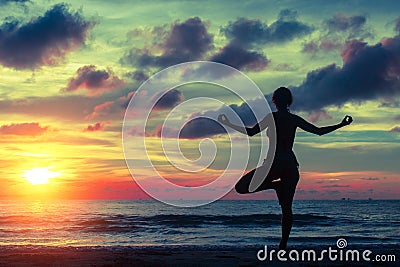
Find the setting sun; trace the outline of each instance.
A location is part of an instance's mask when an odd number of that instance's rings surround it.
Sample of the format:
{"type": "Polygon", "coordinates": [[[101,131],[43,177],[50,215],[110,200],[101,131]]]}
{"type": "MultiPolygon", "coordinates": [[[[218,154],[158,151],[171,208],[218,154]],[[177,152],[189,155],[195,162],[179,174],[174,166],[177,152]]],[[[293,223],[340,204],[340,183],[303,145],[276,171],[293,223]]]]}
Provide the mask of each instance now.
{"type": "Polygon", "coordinates": [[[23,175],[31,184],[36,185],[43,184],[47,184],[49,180],[50,179],[59,176],[59,173],[51,171],[47,168],[32,168],[34,169],[26,170],[23,175]]]}

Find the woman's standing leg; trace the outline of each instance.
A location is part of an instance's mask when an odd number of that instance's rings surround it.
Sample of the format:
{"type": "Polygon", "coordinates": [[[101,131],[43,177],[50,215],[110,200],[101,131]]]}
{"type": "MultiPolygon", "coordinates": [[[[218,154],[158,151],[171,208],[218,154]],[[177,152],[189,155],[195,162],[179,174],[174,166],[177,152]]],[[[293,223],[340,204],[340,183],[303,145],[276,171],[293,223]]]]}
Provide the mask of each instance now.
{"type": "Polygon", "coordinates": [[[286,249],[290,233],[292,228],[293,222],[293,218],[292,205],[296,187],[299,179],[299,174],[297,166],[292,166],[290,167],[286,167],[285,170],[281,176],[281,180],[280,187],[276,190],[282,212],[281,223],[282,234],[281,241],[279,245],[279,249],[286,249]]]}
{"type": "Polygon", "coordinates": [[[279,246],[280,251],[281,249],[285,250],[286,248],[289,237],[293,223],[292,205],[291,204],[285,204],[281,205],[282,212],[281,223],[282,235],[281,240],[279,246]]]}

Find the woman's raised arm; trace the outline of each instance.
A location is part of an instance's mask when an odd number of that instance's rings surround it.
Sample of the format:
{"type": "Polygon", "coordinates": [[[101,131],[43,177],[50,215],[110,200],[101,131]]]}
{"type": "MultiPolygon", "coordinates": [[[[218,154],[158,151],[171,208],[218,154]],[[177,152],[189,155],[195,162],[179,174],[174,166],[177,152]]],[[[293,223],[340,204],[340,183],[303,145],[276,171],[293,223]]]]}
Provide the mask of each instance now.
{"type": "Polygon", "coordinates": [[[298,116],[297,117],[297,126],[305,131],[318,135],[323,135],[334,131],[344,126],[351,124],[353,120],[351,116],[345,116],[341,123],[334,125],[322,127],[318,127],[308,122],[302,118],[298,116]]]}
{"type": "Polygon", "coordinates": [[[258,123],[256,124],[252,127],[248,127],[232,124],[229,120],[225,114],[220,114],[218,117],[218,121],[222,124],[227,126],[237,131],[247,135],[252,136],[257,134],[264,130],[268,127],[268,119],[269,121],[268,115],[262,120],[258,123]]]}

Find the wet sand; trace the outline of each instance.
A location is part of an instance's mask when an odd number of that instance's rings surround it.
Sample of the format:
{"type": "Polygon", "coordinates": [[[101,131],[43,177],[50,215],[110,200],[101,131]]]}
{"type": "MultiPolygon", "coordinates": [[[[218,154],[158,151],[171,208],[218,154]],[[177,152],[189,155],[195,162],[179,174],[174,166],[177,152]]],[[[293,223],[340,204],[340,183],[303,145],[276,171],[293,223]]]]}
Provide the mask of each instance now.
{"type": "Polygon", "coordinates": [[[275,258],[272,262],[268,260],[264,261],[258,260],[256,254],[260,248],[252,247],[248,247],[241,249],[230,250],[218,249],[197,249],[193,247],[188,248],[184,247],[177,248],[159,247],[58,247],[36,246],[2,246],[0,252],[0,266],[290,266],[398,266],[399,258],[399,252],[397,248],[378,250],[373,250],[374,254],[395,254],[397,262],[367,262],[363,261],[357,262],[333,262],[327,259],[321,262],[282,262],[275,258]]]}

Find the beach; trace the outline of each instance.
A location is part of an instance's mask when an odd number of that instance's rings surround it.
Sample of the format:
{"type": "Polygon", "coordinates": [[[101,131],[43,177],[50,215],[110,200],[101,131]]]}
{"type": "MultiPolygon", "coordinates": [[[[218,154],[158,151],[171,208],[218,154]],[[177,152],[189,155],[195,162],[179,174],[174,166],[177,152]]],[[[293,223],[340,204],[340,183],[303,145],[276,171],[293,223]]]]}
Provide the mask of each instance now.
{"type": "Polygon", "coordinates": [[[295,264],[299,266],[398,266],[399,250],[386,248],[387,249],[374,250],[374,254],[378,253],[387,255],[389,254],[396,255],[397,262],[380,262],[372,261],[368,262],[364,261],[331,261],[327,258],[321,261],[294,261],[282,262],[275,258],[273,261],[261,261],[257,259],[255,248],[247,247],[241,250],[236,250],[222,249],[218,250],[189,247],[185,248],[137,247],[54,247],[39,246],[20,247],[2,247],[0,254],[0,266],[272,266],[286,266],[295,264]]]}

